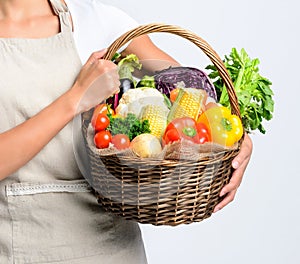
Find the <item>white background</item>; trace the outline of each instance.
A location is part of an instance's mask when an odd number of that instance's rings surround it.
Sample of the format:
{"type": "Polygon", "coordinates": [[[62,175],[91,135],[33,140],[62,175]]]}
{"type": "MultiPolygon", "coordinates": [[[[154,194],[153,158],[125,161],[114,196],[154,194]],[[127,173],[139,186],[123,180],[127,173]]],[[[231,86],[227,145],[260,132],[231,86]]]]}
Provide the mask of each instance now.
{"type": "MultiPolygon", "coordinates": [[[[176,227],[157,227],[145,225],[141,226],[144,238],[149,264],[184,263],[227,264],[300,264],[300,200],[299,196],[300,174],[299,144],[300,114],[298,102],[300,95],[299,88],[300,72],[299,61],[300,37],[299,0],[197,0],[174,1],[164,0],[141,1],[137,0],[108,0],[104,2],[121,8],[141,23],[161,22],[177,25],[190,30],[207,40],[221,57],[229,53],[232,47],[245,48],[251,58],[260,58],[260,73],[273,82],[275,109],[274,119],[266,123],[267,135],[258,134],[252,135],[254,146],[252,158],[244,177],[244,179],[234,202],[207,220],[189,225],[176,227]]],[[[201,67],[207,64],[206,56],[197,48],[183,39],[162,33],[153,35],[153,39],[158,46],[172,55],[183,64],[201,67]]]]}

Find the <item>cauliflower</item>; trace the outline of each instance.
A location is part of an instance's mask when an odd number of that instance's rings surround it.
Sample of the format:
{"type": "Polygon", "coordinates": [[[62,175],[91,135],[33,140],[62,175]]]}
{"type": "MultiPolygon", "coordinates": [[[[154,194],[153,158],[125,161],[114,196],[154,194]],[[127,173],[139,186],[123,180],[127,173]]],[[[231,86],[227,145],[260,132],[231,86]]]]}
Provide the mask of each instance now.
{"type": "Polygon", "coordinates": [[[130,89],[123,94],[116,109],[116,114],[123,117],[127,116],[128,113],[132,113],[136,115],[137,116],[139,116],[141,111],[144,106],[149,105],[154,105],[161,106],[168,110],[168,108],[165,102],[165,99],[163,95],[157,90],[153,88],[143,87],[144,88],[140,88],[130,89]]]}

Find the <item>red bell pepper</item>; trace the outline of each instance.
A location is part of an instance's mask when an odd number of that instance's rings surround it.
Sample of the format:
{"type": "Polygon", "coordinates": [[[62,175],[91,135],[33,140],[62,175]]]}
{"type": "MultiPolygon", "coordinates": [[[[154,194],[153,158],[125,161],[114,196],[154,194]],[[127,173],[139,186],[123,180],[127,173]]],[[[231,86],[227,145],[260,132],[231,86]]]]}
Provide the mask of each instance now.
{"type": "Polygon", "coordinates": [[[182,140],[187,140],[197,144],[202,144],[206,142],[210,141],[210,136],[209,131],[205,124],[201,123],[197,124],[195,120],[189,117],[183,117],[181,118],[177,118],[171,121],[166,128],[162,139],[163,143],[166,144],[177,141],[182,140]]]}

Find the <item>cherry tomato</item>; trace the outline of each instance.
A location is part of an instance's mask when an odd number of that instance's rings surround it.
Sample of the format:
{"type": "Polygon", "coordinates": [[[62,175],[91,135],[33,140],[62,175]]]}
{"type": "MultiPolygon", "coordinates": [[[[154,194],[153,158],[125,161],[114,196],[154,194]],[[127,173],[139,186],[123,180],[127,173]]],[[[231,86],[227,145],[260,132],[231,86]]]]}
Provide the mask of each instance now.
{"type": "Polygon", "coordinates": [[[97,148],[101,149],[106,148],[108,147],[110,142],[111,142],[112,138],[111,133],[109,131],[103,130],[104,131],[97,132],[94,137],[94,142],[97,148]]]}
{"type": "Polygon", "coordinates": [[[98,114],[102,114],[100,113],[107,114],[108,112],[111,113],[113,115],[115,114],[113,109],[109,108],[107,104],[100,104],[96,106],[93,112],[92,118],[91,121],[93,127],[95,127],[95,125],[98,114]]]}
{"type": "Polygon", "coordinates": [[[112,135],[112,139],[111,141],[114,146],[118,149],[119,149],[119,150],[128,148],[130,145],[130,141],[128,136],[124,134],[118,134],[113,136],[112,135]]]}
{"type": "Polygon", "coordinates": [[[198,124],[197,122],[196,128],[198,133],[199,141],[200,144],[204,144],[203,143],[211,141],[210,131],[209,130],[207,126],[203,123],[199,122],[198,124]]]}
{"type": "Polygon", "coordinates": [[[170,93],[170,100],[173,104],[176,99],[178,95],[179,89],[180,88],[177,88],[173,89],[170,93]]]}
{"type": "Polygon", "coordinates": [[[100,113],[102,114],[98,114],[95,122],[95,128],[94,126],[95,132],[98,132],[104,130],[109,126],[110,122],[110,121],[106,114],[100,113]]]}

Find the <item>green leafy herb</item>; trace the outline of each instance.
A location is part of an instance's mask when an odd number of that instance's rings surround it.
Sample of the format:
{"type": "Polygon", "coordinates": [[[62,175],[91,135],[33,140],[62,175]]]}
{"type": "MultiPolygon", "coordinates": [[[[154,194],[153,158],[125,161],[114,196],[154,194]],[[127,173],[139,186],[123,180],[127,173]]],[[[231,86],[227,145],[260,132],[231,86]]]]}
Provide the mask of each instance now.
{"type": "Polygon", "coordinates": [[[128,79],[132,81],[134,81],[132,74],[136,68],[140,70],[142,68],[142,64],[139,61],[138,57],[134,54],[129,54],[131,55],[127,55],[125,58],[121,59],[118,63],[118,68],[119,78],[122,79],[128,79]]]}
{"type": "Polygon", "coordinates": [[[144,120],[142,121],[138,120],[136,116],[134,114],[130,113],[124,118],[120,117],[114,117],[109,113],[106,115],[108,116],[110,120],[110,124],[107,129],[108,130],[110,131],[112,135],[120,134],[124,134],[128,136],[130,140],[130,141],[137,136],[144,133],[150,133],[150,125],[148,120],[144,120]]]}
{"type": "MultiPolygon", "coordinates": [[[[253,131],[257,129],[262,133],[266,132],[262,124],[262,120],[271,120],[273,116],[272,114],[274,110],[273,92],[270,87],[272,82],[259,74],[259,70],[258,66],[260,62],[259,59],[251,59],[243,48],[239,53],[236,48],[233,48],[229,56],[225,56],[224,63],[233,82],[236,94],[238,99],[243,125],[246,131],[249,132],[253,131]]],[[[216,90],[219,102],[221,104],[227,107],[230,107],[229,98],[224,84],[215,66],[210,65],[205,68],[211,71],[208,76],[213,80],[216,90]]]]}

